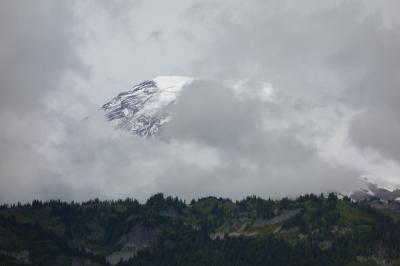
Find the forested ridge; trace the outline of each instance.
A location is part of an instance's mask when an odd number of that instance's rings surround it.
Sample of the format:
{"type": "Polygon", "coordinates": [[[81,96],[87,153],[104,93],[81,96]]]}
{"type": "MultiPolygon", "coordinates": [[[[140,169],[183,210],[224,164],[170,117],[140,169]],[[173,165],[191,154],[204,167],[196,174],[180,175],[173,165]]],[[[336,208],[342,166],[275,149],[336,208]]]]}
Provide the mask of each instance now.
{"type": "Polygon", "coordinates": [[[2,205],[0,209],[0,265],[201,265],[400,265],[400,213],[386,208],[374,208],[367,202],[355,202],[347,197],[339,200],[335,194],[323,195],[310,194],[291,199],[272,200],[251,196],[239,201],[213,197],[209,197],[185,202],[177,198],[156,194],[142,204],[133,199],[110,201],[93,200],[80,203],[55,200],[43,202],[36,200],[28,204],[2,205]]]}

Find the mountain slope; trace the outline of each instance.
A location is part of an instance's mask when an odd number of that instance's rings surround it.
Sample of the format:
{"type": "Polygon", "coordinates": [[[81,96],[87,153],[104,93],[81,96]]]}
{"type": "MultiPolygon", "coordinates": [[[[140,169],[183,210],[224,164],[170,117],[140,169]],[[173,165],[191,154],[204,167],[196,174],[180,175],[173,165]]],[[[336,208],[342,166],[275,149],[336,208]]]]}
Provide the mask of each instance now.
{"type": "Polygon", "coordinates": [[[142,137],[147,137],[156,136],[159,132],[164,124],[170,120],[170,113],[165,109],[170,105],[175,103],[179,93],[185,85],[191,84],[193,78],[177,76],[161,76],[151,80],[149,80],[136,85],[129,91],[121,93],[107,103],[102,106],[106,114],[107,119],[114,122],[117,128],[125,129],[142,137]]]}
{"type": "Polygon", "coordinates": [[[96,200],[80,203],[66,203],[58,201],[42,202],[33,200],[32,204],[11,206],[0,206],[0,265],[11,265],[212,265],[398,265],[400,261],[400,232],[399,213],[388,209],[372,208],[369,204],[352,202],[348,197],[340,200],[333,193],[328,196],[305,195],[296,199],[266,200],[253,196],[236,202],[226,199],[211,197],[194,200],[187,204],[179,199],[156,194],[142,204],[135,200],[102,201],[96,200]]]}

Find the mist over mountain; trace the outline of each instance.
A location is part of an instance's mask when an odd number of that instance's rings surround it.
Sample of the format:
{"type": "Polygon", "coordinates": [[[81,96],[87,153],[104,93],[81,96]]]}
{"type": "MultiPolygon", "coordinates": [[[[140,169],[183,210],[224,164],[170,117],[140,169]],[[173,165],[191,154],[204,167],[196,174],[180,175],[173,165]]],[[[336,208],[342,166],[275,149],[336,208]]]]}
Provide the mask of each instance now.
{"type": "Polygon", "coordinates": [[[357,1],[351,2],[337,0],[327,3],[311,0],[297,2],[287,1],[251,1],[244,5],[239,1],[171,1],[167,4],[153,1],[112,2],[54,2],[42,0],[36,3],[24,3],[17,1],[2,1],[0,15],[3,44],[0,48],[0,111],[1,132],[0,139],[0,202],[28,202],[35,198],[42,199],[87,200],[98,197],[104,199],[134,197],[143,200],[160,191],[187,199],[211,195],[222,196],[237,199],[253,194],[272,198],[333,191],[348,194],[366,187],[361,180],[368,176],[368,182],[390,190],[398,189],[400,168],[398,153],[399,117],[398,92],[399,62],[398,1],[357,1]]]}

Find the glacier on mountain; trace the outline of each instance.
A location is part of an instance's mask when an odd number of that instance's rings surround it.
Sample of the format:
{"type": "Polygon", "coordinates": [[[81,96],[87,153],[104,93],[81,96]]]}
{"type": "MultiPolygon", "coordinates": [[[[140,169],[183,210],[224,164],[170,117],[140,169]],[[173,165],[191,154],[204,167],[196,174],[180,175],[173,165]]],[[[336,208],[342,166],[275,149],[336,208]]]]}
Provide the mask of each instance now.
{"type": "Polygon", "coordinates": [[[179,92],[183,89],[185,85],[192,83],[194,79],[189,77],[175,76],[159,76],[152,80],[148,80],[134,86],[130,91],[122,92],[110,101],[102,106],[108,120],[114,122],[116,127],[127,130],[142,137],[151,137],[157,135],[164,124],[168,122],[171,118],[170,114],[166,107],[176,102],[179,92]]]}

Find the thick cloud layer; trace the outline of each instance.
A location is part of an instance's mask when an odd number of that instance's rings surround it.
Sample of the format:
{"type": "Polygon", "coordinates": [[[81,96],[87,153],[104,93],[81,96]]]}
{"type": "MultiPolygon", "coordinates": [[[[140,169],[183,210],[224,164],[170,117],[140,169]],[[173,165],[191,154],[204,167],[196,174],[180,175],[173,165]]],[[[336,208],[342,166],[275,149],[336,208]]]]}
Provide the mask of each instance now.
{"type": "MultiPolygon", "coordinates": [[[[366,174],[371,174],[398,184],[399,180],[398,167],[387,167],[388,171],[381,171],[383,165],[398,165],[399,136],[399,84],[400,58],[399,19],[393,14],[393,10],[400,10],[399,2],[387,1],[380,3],[369,1],[332,1],[328,2],[306,1],[251,1],[245,4],[241,1],[219,4],[212,1],[198,1],[186,13],[192,27],[209,34],[206,43],[203,56],[197,60],[196,69],[202,75],[216,79],[226,78],[235,80],[240,79],[260,80],[271,83],[279,90],[285,92],[292,97],[304,100],[308,106],[319,106],[322,110],[326,108],[336,111],[339,116],[330,129],[336,136],[332,138],[350,161],[345,162],[340,158],[335,159],[343,164],[355,167],[366,174]],[[356,156],[353,144],[359,149],[356,156]]],[[[335,154],[330,145],[322,145],[322,154],[335,154]]],[[[317,125],[325,122],[317,119],[317,125]]]]}
{"type": "Polygon", "coordinates": [[[162,192],[187,198],[214,195],[238,198],[251,194],[267,197],[289,196],[307,192],[348,191],[358,186],[359,175],[367,175],[384,185],[398,185],[400,170],[399,140],[400,128],[399,90],[400,34],[396,9],[400,9],[398,1],[335,1],[323,2],[315,0],[293,1],[274,0],[230,1],[154,1],[42,1],[4,1],[0,2],[0,30],[2,37],[0,48],[0,201],[25,201],[34,198],[48,199],[81,200],[97,197],[105,198],[132,197],[143,199],[156,192],[162,192]],[[174,117],[159,139],[142,139],[112,128],[98,108],[116,94],[146,79],[169,74],[194,76],[200,79],[181,91],[176,105],[170,107],[174,117]]]}
{"type": "Polygon", "coordinates": [[[86,70],[77,55],[76,50],[77,38],[74,34],[75,22],[71,7],[65,2],[61,1],[57,3],[50,1],[27,2],[23,1],[6,1],[0,2],[0,23],[1,41],[0,56],[1,60],[0,71],[1,88],[0,93],[1,108],[9,108],[23,111],[35,104],[39,104],[46,93],[58,86],[59,81],[67,71],[77,71],[84,75],[86,70]]]}

